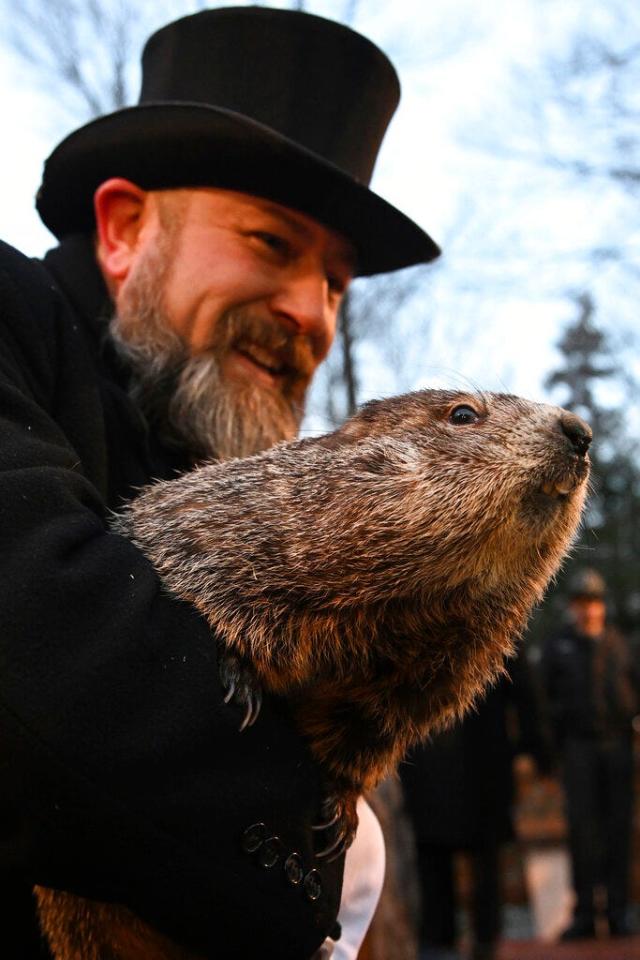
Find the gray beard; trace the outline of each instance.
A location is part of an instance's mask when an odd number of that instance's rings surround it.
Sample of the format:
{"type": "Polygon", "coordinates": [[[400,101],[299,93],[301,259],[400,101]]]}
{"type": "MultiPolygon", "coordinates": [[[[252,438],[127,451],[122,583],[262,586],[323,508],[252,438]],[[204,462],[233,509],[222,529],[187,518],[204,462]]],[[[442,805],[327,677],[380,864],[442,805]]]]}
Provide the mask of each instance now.
{"type": "Polygon", "coordinates": [[[163,443],[175,449],[183,450],[193,462],[214,459],[226,459],[249,456],[265,449],[280,441],[296,437],[304,407],[294,408],[282,397],[270,391],[260,389],[254,384],[240,384],[221,377],[218,357],[211,355],[187,357],[181,343],[179,355],[162,356],[119,339],[117,322],[112,324],[112,335],[118,351],[134,371],[129,393],[143,412],[163,443]]]}
{"type": "Polygon", "coordinates": [[[240,382],[221,375],[221,361],[243,330],[256,331],[265,344],[275,338],[280,345],[286,336],[282,330],[272,331],[243,308],[229,313],[218,321],[211,350],[192,357],[180,337],[173,331],[162,304],[163,282],[167,272],[166,250],[159,249],[147,258],[120,298],[119,311],[111,320],[110,333],[117,351],[132,369],[131,396],[147,417],[162,442],[183,452],[192,462],[248,456],[296,436],[304,410],[304,397],[311,372],[310,347],[292,336],[290,352],[292,373],[281,391],[262,387],[254,382],[240,382]]]}

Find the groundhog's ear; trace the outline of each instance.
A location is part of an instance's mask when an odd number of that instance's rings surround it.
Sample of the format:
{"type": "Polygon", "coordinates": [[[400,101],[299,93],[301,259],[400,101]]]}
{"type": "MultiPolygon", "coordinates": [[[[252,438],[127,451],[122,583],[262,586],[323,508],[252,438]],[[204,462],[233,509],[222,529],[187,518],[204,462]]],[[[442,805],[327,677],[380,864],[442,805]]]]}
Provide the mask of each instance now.
{"type": "Polygon", "coordinates": [[[347,435],[343,426],[331,433],[315,438],[311,441],[315,446],[320,446],[325,449],[332,450],[336,450],[352,442],[355,438],[347,435]]]}
{"type": "Polygon", "coordinates": [[[358,416],[351,419],[341,426],[338,431],[331,435],[338,441],[337,446],[341,442],[352,440],[357,440],[365,437],[371,435],[371,428],[369,423],[364,419],[358,416]]]}
{"type": "Polygon", "coordinates": [[[315,438],[309,438],[302,443],[309,443],[330,450],[337,450],[342,447],[352,444],[363,438],[369,436],[371,431],[367,428],[367,424],[355,418],[348,421],[340,427],[331,433],[325,434],[315,438]]]}

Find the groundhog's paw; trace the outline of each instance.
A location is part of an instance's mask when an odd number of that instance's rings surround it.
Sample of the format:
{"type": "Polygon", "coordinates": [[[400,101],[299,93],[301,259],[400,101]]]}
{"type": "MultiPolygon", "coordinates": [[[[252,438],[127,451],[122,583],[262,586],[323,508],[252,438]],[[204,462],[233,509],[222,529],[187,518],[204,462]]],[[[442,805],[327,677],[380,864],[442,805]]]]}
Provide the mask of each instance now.
{"type": "Polygon", "coordinates": [[[350,846],[354,839],[358,823],[356,808],[357,794],[336,794],[327,795],[321,804],[320,817],[320,822],[312,827],[322,839],[323,847],[315,853],[317,857],[331,862],[341,856],[350,846]]]}
{"type": "Polygon", "coordinates": [[[219,667],[219,673],[221,684],[225,692],[224,703],[236,705],[244,709],[244,716],[239,728],[240,732],[254,724],[259,715],[262,703],[262,691],[259,683],[252,671],[236,656],[226,652],[220,654],[219,667]]]}

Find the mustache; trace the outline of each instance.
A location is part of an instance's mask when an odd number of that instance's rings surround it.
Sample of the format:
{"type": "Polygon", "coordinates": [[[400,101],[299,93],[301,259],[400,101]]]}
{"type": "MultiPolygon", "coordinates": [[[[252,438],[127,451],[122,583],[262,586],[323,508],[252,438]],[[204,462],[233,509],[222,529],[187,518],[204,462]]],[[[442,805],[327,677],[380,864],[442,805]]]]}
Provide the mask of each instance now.
{"type": "Polygon", "coordinates": [[[308,381],[314,373],[317,363],[311,339],[308,335],[290,331],[272,319],[265,319],[249,308],[238,308],[229,311],[219,319],[210,342],[209,351],[220,358],[234,349],[254,357],[259,361],[273,366],[287,379],[308,381]]]}

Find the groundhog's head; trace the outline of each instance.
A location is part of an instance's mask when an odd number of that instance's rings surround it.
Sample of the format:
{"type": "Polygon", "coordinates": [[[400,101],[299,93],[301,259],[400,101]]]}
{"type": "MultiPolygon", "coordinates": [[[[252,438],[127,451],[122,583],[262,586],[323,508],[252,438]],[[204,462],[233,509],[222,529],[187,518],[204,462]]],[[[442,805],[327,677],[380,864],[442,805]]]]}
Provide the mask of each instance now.
{"type": "Polygon", "coordinates": [[[352,516],[354,534],[361,532],[361,552],[369,564],[392,560],[393,551],[384,549],[386,528],[388,547],[400,537],[405,541],[405,560],[411,557],[414,575],[421,576],[417,557],[425,552],[424,573],[438,589],[475,579],[479,588],[495,589],[502,579],[519,575],[524,564],[528,567],[527,578],[545,584],[565,553],[577,529],[587,487],[591,430],[579,417],[557,407],[533,403],[511,395],[427,390],[397,398],[371,402],[325,442],[346,468],[339,472],[340,490],[331,497],[333,509],[341,512],[341,527],[347,527],[352,516]],[[379,536],[373,536],[380,553],[373,557],[364,522],[368,516],[368,529],[375,534],[375,522],[380,524],[379,536]]]}

